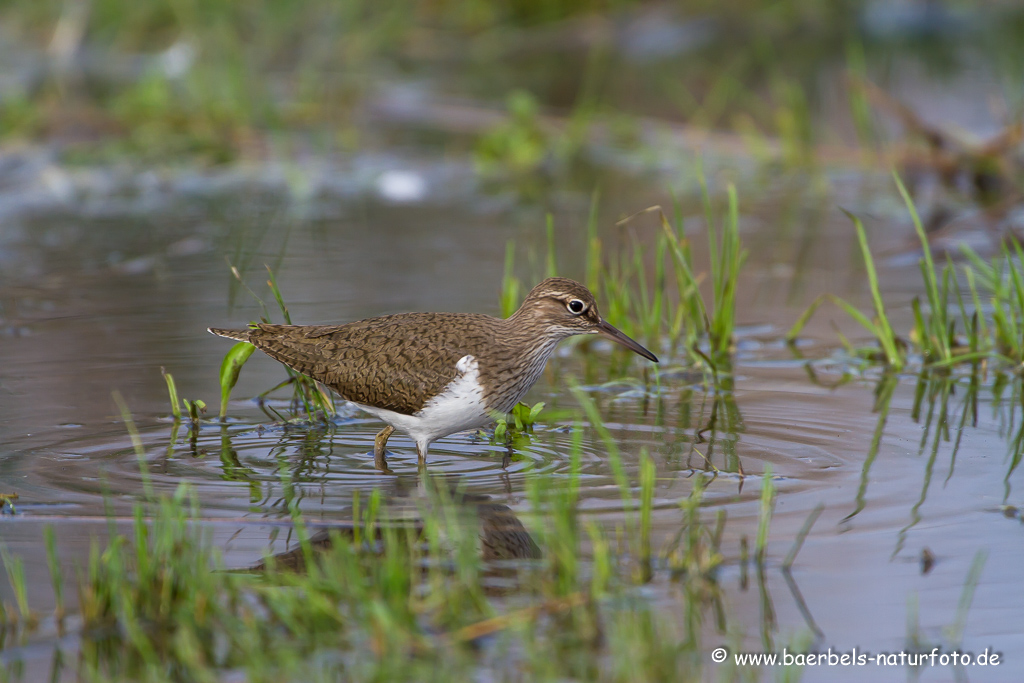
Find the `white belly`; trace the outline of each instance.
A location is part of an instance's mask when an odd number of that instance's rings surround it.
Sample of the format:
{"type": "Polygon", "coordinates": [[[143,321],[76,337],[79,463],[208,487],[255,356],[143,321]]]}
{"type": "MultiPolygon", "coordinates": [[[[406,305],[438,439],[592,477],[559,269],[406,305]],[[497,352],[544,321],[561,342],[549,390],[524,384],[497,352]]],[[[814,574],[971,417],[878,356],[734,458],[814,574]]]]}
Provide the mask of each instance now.
{"type": "Polygon", "coordinates": [[[459,374],[442,392],[427,402],[421,410],[411,416],[367,405],[357,404],[360,408],[412,437],[423,454],[430,442],[453,433],[483,426],[491,420],[483,401],[483,390],[479,382],[479,373],[476,359],[470,354],[460,359],[456,365],[459,374]]]}

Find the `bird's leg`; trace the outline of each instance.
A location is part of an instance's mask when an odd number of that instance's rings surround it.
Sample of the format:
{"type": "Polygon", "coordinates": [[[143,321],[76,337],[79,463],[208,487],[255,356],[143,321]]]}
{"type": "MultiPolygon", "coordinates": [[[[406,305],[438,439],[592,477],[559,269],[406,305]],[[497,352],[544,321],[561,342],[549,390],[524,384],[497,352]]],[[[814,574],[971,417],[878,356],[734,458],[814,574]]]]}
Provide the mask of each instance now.
{"type": "Polygon", "coordinates": [[[426,459],[428,447],[428,443],[421,443],[417,442],[416,446],[418,458],[418,465],[421,470],[426,468],[426,459]]]}
{"type": "Polygon", "coordinates": [[[395,430],[391,425],[387,425],[375,436],[374,455],[375,467],[379,470],[387,472],[388,470],[385,454],[386,443],[395,430]]]}
{"type": "Polygon", "coordinates": [[[506,451],[503,456],[502,465],[502,470],[506,470],[512,460],[512,456],[514,452],[513,447],[513,442],[509,435],[506,433],[507,440],[506,445],[506,451]]]}

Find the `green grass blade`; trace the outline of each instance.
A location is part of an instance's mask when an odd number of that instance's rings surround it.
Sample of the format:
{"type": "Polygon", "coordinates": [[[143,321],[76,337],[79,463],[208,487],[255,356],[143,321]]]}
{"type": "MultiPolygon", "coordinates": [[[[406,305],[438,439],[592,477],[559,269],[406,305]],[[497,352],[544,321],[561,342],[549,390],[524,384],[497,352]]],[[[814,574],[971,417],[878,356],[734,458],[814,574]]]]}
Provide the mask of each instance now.
{"type": "Polygon", "coordinates": [[[268,272],[268,284],[281,311],[286,324],[292,324],[289,311],[284,301],[276,280],[277,279],[269,265],[266,268],[268,272]]]}
{"type": "Polygon", "coordinates": [[[0,541],[0,559],[5,567],[9,583],[14,594],[19,613],[22,619],[31,620],[31,611],[29,606],[27,586],[25,575],[23,558],[8,553],[7,546],[0,541]]]}
{"type": "Polygon", "coordinates": [[[925,357],[932,355],[931,340],[930,333],[926,326],[921,309],[919,296],[913,298],[911,305],[915,323],[914,328],[917,343],[925,357]]]}
{"type": "Polygon", "coordinates": [[[883,343],[883,330],[877,325],[869,319],[858,309],[850,303],[835,295],[827,294],[825,297],[836,305],[841,308],[867,331],[878,339],[879,343],[883,343]]]}
{"type": "Polygon", "coordinates": [[[829,300],[828,295],[819,295],[805,310],[785,335],[785,340],[788,344],[794,342],[817,310],[825,301],[829,300]]]}
{"type": "Polygon", "coordinates": [[[171,373],[166,372],[165,368],[161,366],[161,372],[168,387],[169,397],[172,409],[172,414],[176,421],[181,419],[181,413],[180,402],[174,379],[171,373]]]}
{"type": "Polygon", "coordinates": [[[791,568],[808,534],[825,507],[825,503],[819,503],[809,514],[794,540],[793,544],[783,561],[782,566],[785,570],[791,568]]]}
{"type": "Polygon", "coordinates": [[[952,287],[952,274],[948,268],[944,268],[942,276],[942,287],[935,303],[935,307],[932,312],[933,326],[939,345],[939,351],[942,358],[947,359],[951,354],[951,345],[952,325],[948,315],[949,294],[952,287]]]}
{"type": "MultiPolygon", "coordinates": [[[[980,313],[973,318],[968,315],[962,292],[958,282],[954,274],[953,290],[956,295],[957,306],[964,331],[968,338],[968,344],[972,351],[977,351],[979,347],[980,342],[974,322],[980,317],[980,313]]],[[[955,273],[955,268],[950,257],[947,253],[947,264],[946,268],[950,273],[955,273]]],[[[951,338],[950,345],[955,344],[955,340],[951,338]]]]}
{"type": "MultiPolygon", "coordinates": [[[[902,368],[903,360],[897,345],[895,336],[886,314],[883,300],[880,291],[877,273],[867,240],[866,233],[860,219],[850,212],[842,210],[854,223],[865,266],[878,325],[864,325],[869,329],[874,328],[877,337],[885,352],[889,364],[897,369],[902,368]]],[[[841,305],[849,311],[855,310],[843,301],[841,305]]],[[[832,299],[838,303],[843,300],[836,298],[832,299]]]]}
{"type": "Polygon", "coordinates": [[[708,318],[705,306],[699,292],[700,280],[693,271],[687,242],[684,236],[678,235],[663,214],[662,219],[662,228],[667,238],[668,244],[676,266],[674,270],[680,297],[681,304],[687,308],[688,316],[692,324],[696,324],[701,328],[705,328],[705,322],[708,318]]]}
{"type": "Polygon", "coordinates": [[[601,276],[601,243],[597,233],[598,225],[598,211],[600,203],[600,194],[596,187],[592,194],[587,223],[586,263],[585,268],[587,287],[592,291],[598,291],[601,276]]]}
{"type": "Polygon", "coordinates": [[[221,397],[219,418],[223,421],[226,416],[227,407],[231,392],[236,384],[242,367],[255,350],[255,346],[247,342],[239,342],[232,346],[223,359],[220,370],[220,379],[221,397]]]}
{"type": "Polygon", "coordinates": [[[46,550],[47,562],[51,578],[52,586],[54,591],[55,607],[55,615],[59,622],[64,617],[64,602],[63,577],[60,564],[57,556],[55,532],[53,525],[47,524],[44,528],[44,542],[46,550]]]}
{"type": "Polygon", "coordinates": [[[632,491],[627,474],[623,465],[621,455],[616,441],[601,417],[593,398],[586,393],[574,380],[570,380],[569,385],[571,391],[583,409],[587,419],[592,427],[598,434],[608,451],[608,461],[623,501],[624,510],[628,512],[633,509],[632,491]]]}
{"type": "Polygon", "coordinates": [[[509,240],[506,245],[506,250],[501,293],[500,297],[501,301],[502,316],[507,317],[514,313],[519,304],[521,285],[520,281],[514,274],[515,247],[513,240],[509,240]]]}
{"type": "Polygon", "coordinates": [[[931,326],[932,332],[939,344],[939,349],[944,352],[943,357],[948,357],[948,344],[944,344],[945,332],[947,327],[944,300],[940,295],[937,275],[930,245],[915,205],[899,175],[893,170],[893,178],[910,214],[922,248],[923,258],[922,272],[929,304],[931,309],[930,314],[933,322],[931,326]]]}
{"type": "Polygon", "coordinates": [[[972,249],[967,245],[961,245],[961,253],[969,260],[976,271],[981,286],[994,291],[998,289],[998,282],[1000,275],[994,263],[989,263],[984,260],[972,249]]]}
{"type": "Polygon", "coordinates": [[[970,291],[978,326],[978,335],[980,340],[989,340],[989,334],[985,316],[983,311],[977,284],[975,279],[974,270],[971,266],[964,266],[963,271],[970,291]]]}
{"type": "Polygon", "coordinates": [[[755,544],[755,558],[758,564],[763,564],[766,559],[768,533],[775,503],[776,493],[770,465],[766,465],[762,478],[762,484],[759,513],[757,532],[755,544]]]}
{"type": "Polygon", "coordinates": [[[152,481],[150,477],[146,452],[136,425],[127,405],[119,391],[113,390],[112,396],[118,408],[130,438],[140,469],[140,475],[143,485],[143,489],[146,499],[150,501],[154,500],[152,481]]]}
{"type": "Polygon", "coordinates": [[[958,647],[962,643],[964,631],[966,627],[968,614],[977,587],[980,581],[981,574],[987,561],[988,552],[985,548],[976,552],[968,572],[959,601],[954,622],[945,630],[950,642],[958,647]]]}

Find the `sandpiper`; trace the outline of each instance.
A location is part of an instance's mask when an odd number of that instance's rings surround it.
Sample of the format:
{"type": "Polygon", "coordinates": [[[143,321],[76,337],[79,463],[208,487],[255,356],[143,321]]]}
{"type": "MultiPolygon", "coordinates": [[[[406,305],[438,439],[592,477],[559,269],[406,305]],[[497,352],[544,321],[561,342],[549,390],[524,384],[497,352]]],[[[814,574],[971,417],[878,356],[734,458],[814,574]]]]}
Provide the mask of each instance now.
{"type": "Polygon", "coordinates": [[[567,278],[547,278],[532,289],[516,312],[504,319],[478,314],[456,313],[408,313],[376,317],[340,325],[316,326],[266,324],[252,324],[246,329],[208,328],[213,334],[250,343],[287,366],[318,381],[388,424],[376,435],[374,451],[376,465],[386,470],[385,448],[388,439],[397,428],[414,439],[420,463],[425,464],[428,447],[435,439],[488,424],[496,415],[509,412],[537,381],[559,341],[574,335],[600,334],[652,361],[659,362],[654,354],[601,318],[593,294],[584,285],[567,278]]]}

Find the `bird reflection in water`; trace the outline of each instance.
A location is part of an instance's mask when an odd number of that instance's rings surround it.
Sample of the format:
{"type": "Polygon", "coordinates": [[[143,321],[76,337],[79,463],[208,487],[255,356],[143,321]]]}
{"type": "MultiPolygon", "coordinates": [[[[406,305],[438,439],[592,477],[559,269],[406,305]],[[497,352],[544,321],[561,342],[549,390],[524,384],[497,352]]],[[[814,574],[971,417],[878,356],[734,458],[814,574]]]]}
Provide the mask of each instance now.
{"type": "MultiPolygon", "coordinates": [[[[479,521],[479,551],[481,560],[487,563],[515,560],[539,559],[542,555],[540,549],[529,532],[509,506],[496,501],[490,496],[459,491],[458,482],[450,479],[443,481],[433,480],[432,484],[446,488],[453,504],[474,515],[479,521]]],[[[335,542],[342,540],[351,541],[355,539],[356,523],[344,523],[316,532],[308,541],[314,557],[330,552],[335,542]]],[[[304,571],[306,566],[306,555],[301,544],[289,550],[275,555],[250,567],[254,571],[262,571],[270,568],[280,571],[304,571]]],[[[399,533],[413,534],[417,540],[425,541],[422,520],[415,520],[396,522],[399,533]]],[[[488,574],[504,574],[501,567],[490,566],[486,569],[488,574]]],[[[377,526],[375,540],[381,540],[381,528],[377,526]]]]}

